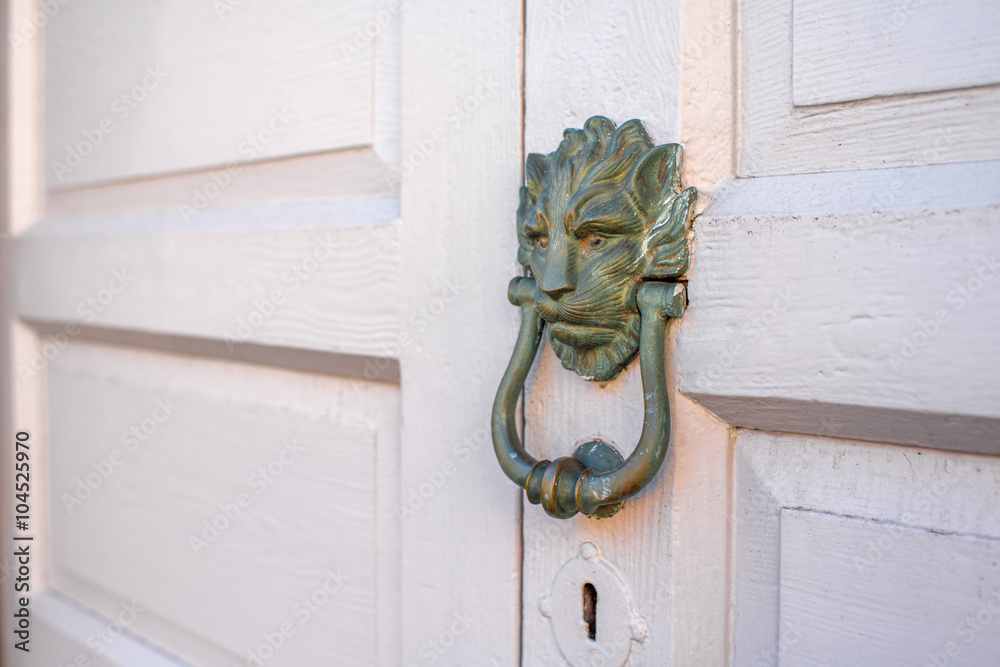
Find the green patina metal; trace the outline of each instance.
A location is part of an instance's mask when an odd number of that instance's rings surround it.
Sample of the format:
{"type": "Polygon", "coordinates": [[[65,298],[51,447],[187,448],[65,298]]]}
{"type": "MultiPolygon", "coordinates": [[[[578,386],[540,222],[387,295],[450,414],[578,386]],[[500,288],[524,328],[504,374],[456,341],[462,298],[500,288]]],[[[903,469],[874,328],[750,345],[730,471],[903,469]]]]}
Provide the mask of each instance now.
{"type": "Polygon", "coordinates": [[[600,116],[589,119],[583,129],[567,129],[558,150],[548,155],[530,154],[526,163],[526,185],[522,188],[517,220],[519,246],[518,259],[537,278],[535,309],[547,324],[546,337],[565,367],[588,379],[603,381],[613,379],[634,358],[639,346],[639,316],[635,294],[641,280],[675,280],[686,272],[689,264],[688,227],[697,193],[694,188],[682,189],[680,181],[681,148],[678,144],[654,145],[640,120],[631,120],[618,127],[610,120],[600,116]]]}
{"type": "Polygon", "coordinates": [[[513,355],[498,391],[493,412],[494,449],[504,472],[526,491],[529,502],[540,504],[553,517],[568,518],[579,512],[600,517],[612,515],[655,476],[665,458],[669,442],[670,422],[664,355],[666,319],[681,316],[686,306],[685,285],[676,281],[686,273],[689,262],[688,232],[697,192],[694,188],[683,189],[680,180],[681,148],[678,144],[654,145],[640,120],[631,120],[619,126],[601,116],[590,118],[581,129],[567,129],[558,150],[548,155],[529,154],[526,164],[526,184],[522,189],[517,221],[518,260],[536,277],[513,279],[508,292],[511,302],[522,307],[522,324],[513,355]],[[596,440],[581,446],[572,456],[539,462],[524,450],[516,433],[515,407],[544,332],[563,366],[590,380],[607,381],[617,376],[639,354],[646,417],[639,442],[625,462],[609,445],[596,440]]]}

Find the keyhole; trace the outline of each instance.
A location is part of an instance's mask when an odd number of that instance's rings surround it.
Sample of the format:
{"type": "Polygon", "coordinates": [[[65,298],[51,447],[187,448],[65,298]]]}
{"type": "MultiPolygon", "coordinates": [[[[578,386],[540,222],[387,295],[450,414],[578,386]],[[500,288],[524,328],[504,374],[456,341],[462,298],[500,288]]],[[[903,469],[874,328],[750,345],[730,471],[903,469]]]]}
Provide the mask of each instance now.
{"type": "Polygon", "coordinates": [[[593,641],[596,641],[596,637],[597,625],[596,621],[597,605],[598,598],[596,588],[590,583],[585,583],[582,589],[583,605],[583,620],[587,627],[588,638],[593,641]]]}

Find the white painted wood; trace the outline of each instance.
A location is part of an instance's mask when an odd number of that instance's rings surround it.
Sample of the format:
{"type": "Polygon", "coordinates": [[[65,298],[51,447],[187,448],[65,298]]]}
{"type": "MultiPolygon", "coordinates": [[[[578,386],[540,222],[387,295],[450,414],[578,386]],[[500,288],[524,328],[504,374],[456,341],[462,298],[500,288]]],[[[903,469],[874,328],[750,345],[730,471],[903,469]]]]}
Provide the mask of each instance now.
{"type": "MultiPolygon", "coordinates": [[[[85,84],[42,80],[39,38],[12,60],[4,140],[17,144],[3,176],[15,232],[48,218],[8,243],[4,280],[16,297],[5,313],[6,364],[29,363],[122,262],[143,273],[36,376],[5,386],[4,419],[31,424],[54,480],[120,435],[112,427],[165,387],[201,408],[138,488],[116,473],[104,491],[129,491],[133,505],[111,503],[85,527],[52,518],[53,578],[42,565],[37,578],[104,620],[116,613],[124,587],[139,588],[156,604],[135,633],[195,664],[231,664],[288,604],[279,602],[328,554],[351,553],[367,584],[330,630],[318,620],[268,663],[323,664],[342,656],[352,664],[563,664],[535,601],[584,540],[595,541],[626,582],[650,635],[634,652],[634,664],[700,665],[803,663],[836,647],[827,632],[790,641],[782,617],[829,614],[807,586],[813,559],[825,567],[838,610],[872,590],[927,599],[947,580],[937,562],[909,558],[912,553],[954,554],[969,540],[997,538],[997,463],[986,457],[751,432],[732,442],[731,425],[997,453],[995,317],[999,304],[985,285],[898,370],[885,368],[886,359],[936,311],[933,291],[973,277],[995,237],[997,165],[998,152],[997,87],[900,95],[817,107],[795,107],[795,76],[809,75],[830,96],[857,100],[887,82],[884,60],[844,84],[793,66],[793,29],[804,35],[836,20],[839,4],[811,5],[775,0],[739,4],[678,2],[412,3],[401,18],[390,1],[356,3],[281,5],[282,17],[352,8],[337,25],[296,20],[297,42],[261,67],[247,34],[284,25],[259,19],[275,7],[240,4],[221,21],[142,39],[160,24],[135,18],[215,11],[209,5],[127,6],[120,22],[95,20],[110,2],[69,26],[72,31],[102,30],[115,38],[84,47],[123,56],[104,68],[73,62],[92,92],[106,89],[144,54],[164,49],[191,62],[214,50],[213,33],[226,54],[175,89],[156,87],[136,137],[78,185],[42,192],[40,89],[80,92],[85,84]],[[507,281],[519,273],[513,227],[523,150],[552,150],[564,129],[596,113],[645,119],[655,139],[688,144],[686,179],[715,203],[697,222],[690,311],[671,327],[667,347],[673,422],[671,457],[654,484],[612,520],[555,522],[529,506],[498,470],[488,441],[489,408],[515,336],[519,313],[504,301],[507,281]],[[346,436],[357,482],[368,478],[372,493],[347,516],[328,506],[350,490],[332,484],[335,451],[275,495],[274,522],[302,506],[279,550],[270,531],[251,531],[219,572],[185,574],[186,562],[156,523],[194,506],[156,500],[216,494],[249,461],[224,443],[236,432],[257,445],[285,426],[346,436]],[[305,128],[246,169],[186,226],[178,210],[234,148],[226,133],[246,130],[253,108],[232,91],[249,72],[263,77],[237,90],[261,100],[288,85],[327,101],[305,128]],[[897,590],[893,576],[845,581],[823,532],[784,541],[780,519],[784,507],[836,516],[845,541],[862,539],[871,523],[907,525],[921,545],[885,555],[932,584],[897,590]],[[325,264],[231,356],[225,334],[326,233],[335,235],[334,267],[325,264]],[[789,284],[805,296],[738,353],[731,346],[789,284]],[[356,60],[339,60],[337,37],[370,20],[373,9],[390,15],[356,60]],[[93,536],[119,548],[105,563],[93,536]],[[147,518],[134,535],[113,529],[138,518],[147,518]],[[50,424],[57,446],[49,467],[45,447],[50,424]],[[379,382],[351,380],[374,366],[379,382]],[[752,178],[715,185],[735,172],[752,178]],[[395,132],[405,119],[403,150],[395,132]]],[[[604,388],[562,371],[547,348],[528,382],[526,444],[538,456],[566,455],[583,438],[601,434],[627,452],[639,432],[641,395],[635,368],[604,388]]],[[[42,621],[58,647],[80,642],[78,617],[53,612],[42,621]]],[[[909,68],[895,78],[910,94],[926,83],[952,87],[968,68],[941,80],[909,68]]],[[[49,109],[52,123],[105,110],[106,100],[49,109]]],[[[875,57],[857,47],[840,58],[866,63],[875,57]]],[[[990,571],[974,547],[967,571],[990,571]]],[[[821,53],[827,44],[802,38],[794,44],[821,53]]],[[[956,47],[931,64],[967,57],[956,47]]],[[[31,0],[19,0],[16,16],[30,15],[31,0]]],[[[864,609],[885,612],[884,599],[864,609]]]]}
{"type": "MultiPolygon", "coordinates": [[[[42,45],[66,45],[50,33],[18,45],[11,61],[18,80],[3,136],[17,139],[17,160],[5,151],[4,187],[17,189],[10,201],[16,238],[2,238],[4,279],[14,299],[5,310],[12,359],[5,360],[4,424],[31,429],[37,447],[35,525],[40,533],[33,588],[44,598],[56,588],[97,618],[114,618],[129,572],[158,604],[158,612],[144,614],[139,635],[194,664],[230,665],[247,657],[234,651],[259,647],[270,616],[289,614],[294,584],[315,573],[318,559],[351,548],[367,575],[355,577],[354,601],[329,619],[313,621],[268,664],[320,664],[336,653],[355,664],[399,665],[399,387],[318,373],[398,381],[398,215],[399,47],[401,28],[398,2],[353,3],[353,14],[326,3],[237,7],[220,27],[234,38],[212,40],[213,24],[179,26],[173,32],[147,38],[166,24],[132,19],[146,11],[160,17],[212,11],[213,5],[127,6],[107,21],[97,15],[111,4],[79,9],[83,20],[66,13],[68,29],[98,30],[107,38],[76,45],[92,53],[117,49],[115,61],[90,68],[85,58],[71,65],[86,72],[69,87],[42,77],[42,45]],[[102,538],[110,527],[49,525],[46,481],[48,426],[65,429],[79,420],[100,431],[76,400],[80,392],[99,402],[120,387],[156,387],[158,381],[183,388],[223,406],[209,411],[220,429],[247,429],[253,410],[274,416],[247,438],[262,437],[268,425],[325,415],[332,422],[378,424],[377,443],[368,435],[366,460],[353,483],[367,482],[367,517],[331,509],[330,474],[296,486],[290,503],[314,508],[286,526],[283,548],[297,554],[298,562],[285,561],[269,530],[257,530],[244,550],[207,584],[171,562],[172,545],[153,551],[128,534],[102,538]],[[154,94],[169,89],[170,76],[128,120],[146,123],[107,156],[119,172],[45,193],[42,186],[42,89],[81,96],[82,102],[47,110],[50,121],[98,107],[103,114],[111,100],[96,100],[136,58],[159,48],[199,69],[156,107],[154,94]],[[288,100],[297,90],[317,104],[298,132],[283,133],[209,198],[207,209],[185,219],[181,206],[214,184],[219,162],[240,148],[226,134],[243,130],[256,105],[276,95],[288,100]],[[275,289],[283,289],[289,299],[241,345],[228,349],[226,334],[275,289]],[[91,321],[78,310],[88,296],[101,299],[111,277],[109,266],[122,262],[143,273],[91,321]],[[58,402],[45,402],[46,387],[68,363],[90,364],[84,390],[63,392],[58,402]],[[351,38],[383,9],[390,18],[349,63],[330,38],[342,33],[351,38]],[[52,336],[76,324],[68,345],[46,361],[52,336]],[[280,46],[262,49],[246,36],[264,30],[280,46]],[[365,529],[338,531],[337,516],[364,520],[365,529]],[[310,275],[298,289],[282,279],[295,267],[310,275]],[[142,558],[116,569],[104,551],[116,547],[121,558],[142,558]],[[253,634],[252,641],[225,644],[213,635],[253,634]],[[17,380],[14,369],[40,364],[42,372],[17,380]],[[331,246],[326,255],[310,258],[321,238],[331,246]],[[72,539],[85,545],[77,551],[59,550],[72,539]],[[289,19],[260,20],[269,10],[289,19]],[[244,578],[234,589],[214,584],[244,578]],[[160,123],[166,132],[152,132],[147,122],[160,123]],[[301,12],[327,19],[303,22],[301,12]],[[207,589],[216,595],[199,607],[207,589]],[[307,369],[308,375],[274,368],[307,369]],[[269,559],[247,558],[255,550],[269,559]]],[[[146,512],[150,544],[166,539],[155,520],[163,515],[157,499],[183,488],[164,480],[165,466],[147,476],[133,506],[117,505],[103,517],[125,524],[146,512]]],[[[84,651],[73,617],[57,614],[41,619],[33,641],[84,651]]],[[[62,430],[53,470],[88,452],[62,430]]],[[[143,397],[142,388],[99,407],[108,417],[104,428],[122,418],[119,409],[143,397]]],[[[33,20],[36,2],[20,0],[11,21],[33,20]]],[[[152,665],[146,655],[128,654],[106,664],[152,665]]],[[[202,474],[216,478],[211,461],[202,474]]]]}
{"type": "Polygon", "coordinates": [[[366,0],[288,3],[208,3],[189,0],[167,4],[105,0],[99,3],[67,3],[46,25],[46,178],[50,187],[138,176],[371,144],[373,139],[374,48],[354,48],[355,31],[375,19],[373,3],[366,0]],[[94,147],[76,167],[67,162],[68,150],[90,151],[80,143],[94,147]],[[57,162],[69,167],[68,172],[54,167],[57,162]]]}
{"type": "Polygon", "coordinates": [[[392,386],[357,387],[356,383],[316,376],[299,378],[279,370],[264,374],[253,368],[79,344],[58,357],[49,373],[49,407],[60,419],[51,425],[54,586],[103,611],[102,600],[134,600],[147,609],[137,620],[133,630],[197,663],[230,664],[212,652],[224,647],[227,661],[244,660],[287,622],[286,637],[268,664],[314,664],[337,652],[353,664],[376,664],[376,507],[381,480],[376,484],[376,440],[392,449],[398,399],[392,386]],[[174,640],[170,625],[210,645],[174,640]],[[298,601],[311,595],[317,607],[312,613],[298,601]],[[105,596],[89,600],[88,587],[97,587],[105,596]],[[241,382],[262,385],[257,391],[240,390],[241,382]],[[322,588],[332,572],[346,577],[322,588]],[[135,425],[144,441],[125,435],[135,425]],[[204,521],[211,523],[218,533],[206,532],[204,521]]]}
{"type": "MultiPolygon", "coordinates": [[[[632,642],[630,664],[714,665],[727,663],[727,597],[728,428],[675,390],[673,366],[676,349],[671,339],[666,348],[672,417],[671,452],[658,478],[613,518],[599,521],[578,516],[566,521],[553,520],[538,506],[524,504],[523,665],[567,665],[555,641],[552,627],[575,623],[582,615],[582,595],[574,606],[554,607],[551,623],[538,606],[564,564],[575,557],[584,542],[592,542],[622,575],[637,613],[648,626],[648,639],[642,643],[632,642]]],[[[726,127],[709,129],[715,119],[687,116],[682,127],[680,64],[682,3],[632,1],[594,4],[545,2],[527,4],[525,146],[530,153],[555,151],[565,127],[579,127],[592,114],[607,114],[618,123],[637,116],[644,121],[653,139],[662,144],[679,140],[683,127],[704,146],[712,144],[711,132],[727,132],[726,127]]],[[[613,444],[626,457],[637,442],[643,419],[642,392],[637,361],[616,380],[602,385],[589,382],[564,369],[545,342],[538,362],[526,385],[525,444],[536,458],[570,456],[575,446],[597,436],[613,444]]],[[[687,173],[701,180],[728,174],[726,149],[715,149],[687,173]]],[[[709,105],[726,85],[714,81],[701,99],[690,99],[689,115],[709,105]]],[[[713,50],[710,40],[727,41],[723,27],[706,20],[698,26],[705,31],[701,44],[713,50]]],[[[687,18],[693,29],[711,10],[687,18]]],[[[698,53],[689,41],[688,63],[697,59],[698,53]]],[[[709,72],[725,65],[698,61],[709,72]]],[[[613,592],[603,591],[610,606],[613,592]]],[[[696,45],[701,31],[691,34],[696,45]]],[[[597,615],[601,618],[600,588],[597,615]]]]}
{"type": "Polygon", "coordinates": [[[401,290],[404,328],[413,339],[400,350],[403,436],[401,506],[403,545],[402,612],[402,653],[392,665],[518,665],[520,649],[520,492],[500,472],[490,442],[489,428],[493,399],[516,336],[519,314],[506,300],[507,281],[518,272],[513,224],[521,178],[521,64],[519,42],[523,23],[519,5],[505,0],[413,2],[405,11],[403,29],[403,112],[404,124],[401,245],[403,249],[401,290]],[[445,300],[449,283],[460,287],[458,298],[445,300]]]}
{"type": "MultiPolygon", "coordinates": [[[[127,628],[122,631],[117,616],[109,621],[103,620],[50,591],[33,598],[32,602],[37,638],[30,653],[18,656],[17,667],[127,667],[134,665],[153,667],[181,667],[184,663],[137,639],[127,628]]],[[[131,620],[131,610],[127,604],[117,610],[124,622],[131,620]]]]}
{"type": "Polygon", "coordinates": [[[681,180],[705,191],[736,172],[739,142],[739,110],[736,98],[738,70],[735,56],[738,33],[737,4],[728,0],[707,0],[699,3],[687,2],[682,4],[681,18],[680,117],[680,141],[685,148],[681,180]]]}
{"type": "Polygon", "coordinates": [[[209,209],[199,216],[196,230],[183,223],[176,211],[54,220],[38,225],[14,240],[15,306],[20,317],[53,323],[63,330],[70,323],[212,339],[234,348],[246,343],[396,359],[399,348],[397,285],[398,248],[396,226],[387,223],[399,214],[397,201],[388,199],[209,209]],[[125,286],[114,273],[124,271],[125,286]]]}
{"type": "Polygon", "coordinates": [[[781,646],[780,663],[800,665],[923,664],[989,664],[1000,652],[1000,540],[973,535],[934,532],[893,523],[880,523],[816,512],[782,509],[780,519],[781,542],[780,571],[780,617],[798,627],[794,639],[781,646]]]}
{"type": "MultiPolygon", "coordinates": [[[[830,629],[795,623],[831,613],[814,604],[808,613],[790,618],[780,615],[782,600],[790,605],[822,581],[830,581],[826,605],[850,604],[854,615],[890,610],[896,619],[885,618],[883,628],[900,627],[906,619],[922,613],[933,619],[935,605],[946,611],[965,603],[967,613],[977,613],[993,592],[978,575],[995,571],[995,542],[977,546],[937,543],[930,552],[920,550],[930,537],[875,542],[876,550],[870,552],[870,534],[862,529],[832,534],[842,536],[837,553],[850,553],[872,563],[873,572],[859,573],[860,580],[847,582],[822,567],[856,568],[856,561],[834,563],[836,556],[817,549],[804,553],[794,547],[805,539],[790,535],[792,546],[784,552],[783,508],[823,513],[864,521],[902,525],[916,531],[942,533],[941,540],[1000,539],[1000,462],[995,458],[746,430],[736,438],[734,553],[734,665],[776,664],[779,652],[793,664],[818,664],[793,658],[804,655],[798,645],[822,647],[830,629]],[[927,595],[950,579],[962,584],[947,597],[934,599],[921,609],[903,609],[906,600],[890,597],[876,602],[861,594],[864,582],[877,580],[887,590],[907,571],[925,576],[908,580],[912,595],[927,595]],[[945,561],[920,561],[918,553],[935,553],[945,561]],[[886,572],[895,563],[903,567],[891,575],[886,572]],[[794,570],[789,579],[783,579],[786,568],[794,570]],[[785,590],[783,581],[799,588],[785,590]],[[964,564],[946,558],[964,558],[964,564]]],[[[872,645],[841,634],[839,640],[846,656],[851,649],[874,651],[872,645]]],[[[908,639],[879,649],[906,655],[908,639]]],[[[937,628],[935,638],[951,631],[953,627],[937,628]]]]}
{"type": "MultiPolygon", "coordinates": [[[[791,0],[745,0],[740,7],[740,92],[741,126],[739,175],[744,176],[875,168],[945,162],[997,159],[1000,155],[1000,127],[995,121],[995,110],[1000,101],[1000,88],[995,86],[915,96],[895,96],[820,108],[795,108],[792,96],[793,85],[792,6],[791,0]]],[[[978,60],[996,62],[999,48],[992,37],[989,44],[975,42],[973,34],[948,35],[949,53],[978,53],[978,60]]],[[[853,75],[866,67],[859,64],[879,60],[862,47],[854,51],[844,45],[827,67],[842,67],[853,75]]],[[[938,3],[915,2],[898,4],[874,3],[894,11],[933,12],[938,3]]],[[[989,24],[996,10],[986,8],[987,3],[979,3],[969,21],[989,24]]],[[[842,11],[843,2],[822,2],[823,20],[842,11]]],[[[868,93],[859,85],[857,94],[839,93],[835,96],[855,99],[868,93]]],[[[909,77],[924,79],[923,69],[914,65],[909,77]]],[[[912,18],[917,26],[930,19],[912,18]]],[[[875,68],[886,66],[884,58],[875,68]]]]}
{"type": "Polygon", "coordinates": [[[527,152],[549,152],[554,151],[565,127],[581,127],[593,115],[604,115],[619,123],[632,118],[642,119],[651,135],[666,141],[676,140],[679,122],[677,82],[680,56],[679,33],[680,16],[674,4],[643,2],[566,2],[546,0],[527,7],[525,80],[526,92],[525,123],[527,152]]]}
{"type": "Polygon", "coordinates": [[[55,218],[74,217],[82,215],[132,213],[146,209],[174,210],[179,218],[198,228],[211,216],[207,214],[217,207],[291,200],[318,200],[398,197],[398,188],[391,165],[383,160],[378,149],[361,148],[341,150],[238,165],[239,171],[226,180],[225,169],[218,168],[170,174],[134,180],[104,182],[48,191],[45,202],[46,214],[55,218]],[[219,182],[228,184],[224,187],[216,187],[219,182]]]}
{"type": "Polygon", "coordinates": [[[996,227],[998,162],[890,170],[735,180],[711,193],[716,203],[696,221],[696,245],[689,290],[691,304],[679,328],[680,388],[732,424],[753,428],[788,431],[997,454],[1000,437],[1000,392],[996,380],[1000,365],[993,334],[1000,305],[1000,264],[994,250],[1000,242],[996,227]]]}
{"type": "MultiPolygon", "coordinates": [[[[563,665],[548,621],[542,615],[538,603],[553,582],[560,567],[575,556],[584,541],[594,542],[608,561],[622,572],[636,609],[649,628],[649,641],[632,647],[633,660],[655,664],[662,659],[694,665],[711,655],[711,664],[723,664],[727,652],[726,629],[726,534],[724,517],[728,509],[728,429],[671,386],[672,444],[665,467],[647,490],[627,502],[623,510],[610,520],[594,520],[578,516],[558,523],[536,506],[526,505],[524,520],[524,665],[563,665]],[[691,634],[680,637],[681,627],[691,634]]],[[[637,440],[642,421],[642,395],[636,366],[605,387],[585,382],[565,370],[547,347],[528,389],[527,444],[533,455],[550,459],[571,454],[575,446],[596,436],[607,440],[626,456],[637,440]]]]}
{"type": "Polygon", "coordinates": [[[794,0],[792,41],[793,101],[795,106],[817,105],[912,93],[932,92],[998,84],[1000,80],[1000,4],[981,0],[921,0],[910,3],[814,0],[794,0]]]}

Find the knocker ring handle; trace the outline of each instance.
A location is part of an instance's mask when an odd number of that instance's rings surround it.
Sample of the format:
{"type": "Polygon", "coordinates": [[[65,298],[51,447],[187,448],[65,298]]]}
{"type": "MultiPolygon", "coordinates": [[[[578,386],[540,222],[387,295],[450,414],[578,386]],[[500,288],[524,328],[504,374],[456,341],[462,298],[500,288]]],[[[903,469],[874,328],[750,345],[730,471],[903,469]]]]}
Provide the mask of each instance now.
{"type": "MultiPolygon", "coordinates": [[[[686,306],[686,292],[683,284],[651,281],[641,283],[636,294],[641,321],[639,344],[640,369],[644,399],[644,420],[639,441],[631,455],[617,466],[604,470],[585,463],[578,457],[560,457],[553,461],[538,461],[525,450],[517,434],[515,414],[517,401],[540,344],[544,323],[534,309],[535,278],[519,277],[509,282],[508,297],[512,304],[521,306],[522,322],[512,357],[498,389],[492,416],[492,436],[496,455],[503,471],[513,482],[524,488],[529,502],[542,505],[548,514],[557,518],[570,518],[578,512],[603,518],[614,514],[625,500],[639,492],[656,476],[668,452],[670,428],[669,405],[665,374],[665,328],[668,317],[681,317],[686,306]]],[[[583,456],[592,464],[595,457],[583,456]]]]}

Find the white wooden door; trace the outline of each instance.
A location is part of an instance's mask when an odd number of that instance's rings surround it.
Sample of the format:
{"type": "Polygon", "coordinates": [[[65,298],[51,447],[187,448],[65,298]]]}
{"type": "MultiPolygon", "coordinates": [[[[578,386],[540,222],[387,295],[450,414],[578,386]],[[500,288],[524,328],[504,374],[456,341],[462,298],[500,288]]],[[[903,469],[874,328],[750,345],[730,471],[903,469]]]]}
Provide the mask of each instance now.
{"type": "MultiPolygon", "coordinates": [[[[612,519],[553,520],[537,506],[524,506],[523,665],[988,665],[1000,657],[1000,512],[1000,359],[995,346],[1000,300],[998,215],[1000,162],[998,5],[992,2],[832,2],[828,0],[567,3],[527,2],[525,61],[525,152],[553,152],[565,127],[581,127],[588,117],[642,118],[655,142],[685,145],[685,184],[699,187],[703,206],[695,223],[688,312],[671,326],[667,349],[674,424],[670,456],[657,480],[612,519]],[[596,585],[596,637],[585,613],[584,583],[596,585]]],[[[600,436],[627,454],[638,438],[643,405],[638,363],[604,386],[580,380],[545,347],[526,389],[525,439],[529,450],[545,458],[569,455],[578,443],[600,436]]]]}
{"type": "MultiPolygon", "coordinates": [[[[1000,535],[1000,360],[995,345],[1000,145],[996,3],[628,0],[239,2],[11,1],[4,3],[3,122],[3,438],[27,430],[32,444],[31,529],[21,532],[4,512],[4,542],[31,533],[31,654],[15,648],[16,565],[13,547],[0,555],[4,665],[613,665],[990,665],[1000,653],[997,552],[1000,535]],[[667,349],[673,428],[671,453],[655,482],[612,519],[555,521],[527,502],[498,469],[489,440],[490,408],[517,332],[519,314],[505,299],[507,281],[520,272],[514,226],[525,153],[554,151],[563,130],[596,115],[643,119],[655,141],[685,145],[684,181],[700,189],[686,316],[670,325],[667,349]],[[589,557],[596,594],[596,637],[590,641],[581,604],[543,604],[564,565],[589,557]],[[553,628],[579,630],[559,647],[553,628]]],[[[524,436],[533,454],[553,458],[598,435],[627,453],[641,426],[642,396],[636,367],[602,387],[564,370],[546,345],[525,389],[524,436]]],[[[4,448],[3,507],[14,497],[13,446],[4,448]]]]}
{"type": "Polygon", "coordinates": [[[33,514],[29,526],[32,541],[31,643],[19,648],[5,632],[6,665],[320,664],[334,654],[345,664],[393,664],[398,645],[399,536],[394,516],[399,470],[399,365],[391,352],[397,320],[398,190],[392,179],[399,153],[399,13],[366,1],[285,3],[125,2],[6,2],[9,224],[6,278],[13,316],[12,418],[4,425],[31,433],[33,514]],[[375,20],[381,27],[378,44],[355,36],[375,20]]]}
{"type": "Polygon", "coordinates": [[[18,564],[11,549],[2,551],[3,665],[343,665],[516,664],[520,651],[520,498],[498,473],[488,439],[489,407],[518,323],[502,296],[516,265],[516,242],[507,223],[516,205],[522,165],[521,9],[515,2],[408,3],[360,0],[285,2],[9,0],[3,3],[3,316],[3,413],[3,508],[14,495],[14,433],[31,434],[31,521],[24,532],[3,512],[4,541],[32,536],[29,588],[15,591],[18,564]],[[21,595],[30,597],[30,654],[15,645],[21,595]]]}

